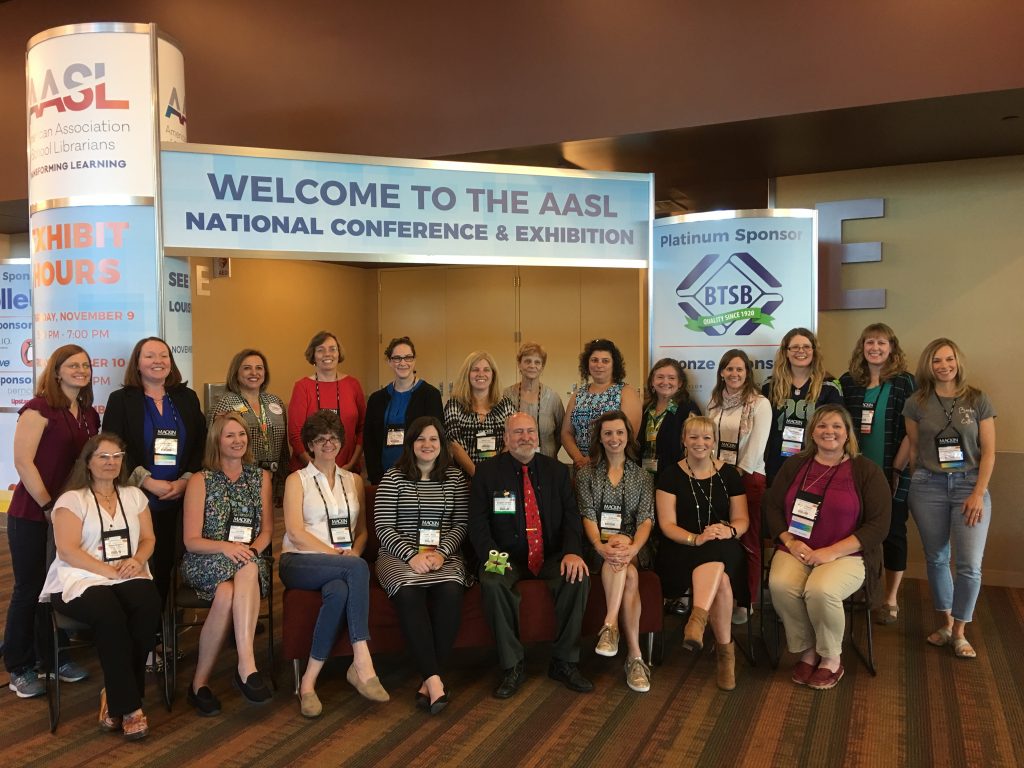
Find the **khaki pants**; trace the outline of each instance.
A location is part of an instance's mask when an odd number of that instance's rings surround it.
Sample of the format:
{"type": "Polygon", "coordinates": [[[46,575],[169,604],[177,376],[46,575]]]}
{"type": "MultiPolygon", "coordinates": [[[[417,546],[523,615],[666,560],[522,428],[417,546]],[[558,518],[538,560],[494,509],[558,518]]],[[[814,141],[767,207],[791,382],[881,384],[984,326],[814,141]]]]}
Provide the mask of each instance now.
{"type": "Polygon", "coordinates": [[[866,578],[863,558],[857,555],[841,557],[832,562],[812,567],[804,564],[784,550],[779,550],[774,555],[771,566],[769,585],[773,606],[784,622],[789,652],[800,653],[813,647],[820,656],[831,658],[840,657],[845,628],[845,614],[842,602],[860,588],[866,578]]]}

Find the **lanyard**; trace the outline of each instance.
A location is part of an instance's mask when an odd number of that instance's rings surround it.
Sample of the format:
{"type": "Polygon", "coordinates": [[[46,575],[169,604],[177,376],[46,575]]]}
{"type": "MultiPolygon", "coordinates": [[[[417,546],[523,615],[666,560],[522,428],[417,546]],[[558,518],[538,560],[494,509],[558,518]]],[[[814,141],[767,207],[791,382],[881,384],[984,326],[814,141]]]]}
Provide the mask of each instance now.
{"type": "MultiPolygon", "coordinates": [[[[146,408],[146,415],[153,428],[154,437],[159,428],[157,422],[161,417],[161,413],[157,410],[154,398],[144,395],[146,408]]],[[[175,423],[175,426],[179,433],[178,438],[184,437],[183,424],[171,398],[165,393],[163,400],[169,408],[172,417],[175,423]]],[[[179,454],[180,454],[182,444],[179,438],[179,454]]]]}
{"type": "MultiPolygon", "coordinates": [[[[716,428],[719,443],[723,440],[721,426],[723,417],[725,412],[734,410],[737,408],[741,408],[743,404],[741,404],[732,406],[731,408],[720,408],[716,428]]],[[[740,422],[737,428],[737,445],[740,437],[740,432],[742,425],[742,414],[740,422]]]]}
{"type": "Polygon", "coordinates": [[[812,456],[806,463],[803,475],[800,482],[800,491],[803,492],[811,493],[811,488],[823,478],[827,476],[828,479],[820,495],[823,503],[827,491],[838,471],[838,467],[842,464],[842,459],[837,465],[829,466],[808,485],[803,485],[808,477],[810,468],[814,461],[812,456]]]}
{"type": "MultiPolygon", "coordinates": [[[[419,490],[419,484],[424,481],[422,479],[412,483],[417,507],[417,529],[423,528],[423,512],[419,490]]],[[[444,517],[448,510],[448,504],[446,491],[444,483],[441,483],[442,505],[438,513],[429,519],[436,519],[439,530],[444,517]]],[[[400,487],[399,492],[399,499],[396,508],[401,508],[401,496],[402,490],[400,487]]]]}
{"type": "MultiPolygon", "coordinates": [[[[341,417],[340,408],[340,379],[335,380],[336,407],[335,412],[341,417]]],[[[322,410],[318,374],[316,371],[314,375],[315,386],[317,402],[317,409],[322,410]]]]}
{"type": "MultiPolygon", "coordinates": [[[[117,501],[116,507],[120,510],[124,524],[124,530],[128,545],[128,552],[127,556],[130,557],[133,551],[131,545],[130,530],[126,515],[121,498],[116,486],[115,485],[114,490],[117,501]]],[[[90,485],[89,489],[97,509],[97,515],[99,524],[100,536],[102,541],[107,530],[104,526],[101,507],[97,497],[90,485]]],[[[110,529],[111,532],[117,532],[118,529],[110,529]]]]}
{"type": "MultiPolygon", "coordinates": [[[[943,406],[941,400],[936,392],[934,392],[935,397],[940,409],[946,417],[946,421],[944,426],[937,434],[941,435],[944,432],[951,426],[958,398],[954,397],[953,401],[948,411],[943,406]]],[[[959,435],[959,431],[954,427],[953,428],[959,435]]]]}
{"type": "MultiPolygon", "coordinates": [[[[350,520],[350,506],[347,491],[344,484],[344,477],[339,477],[338,479],[341,484],[342,494],[345,502],[346,512],[346,519],[350,520]]],[[[326,513],[329,519],[331,517],[330,510],[326,501],[326,499],[320,486],[318,477],[314,476],[314,483],[320,495],[326,513]]],[[[336,496],[332,493],[334,497],[336,502],[336,496]]]]}
{"type": "MultiPolygon", "coordinates": [[[[541,402],[543,394],[543,384],[538,383],[536,410],[536,416],[535,420],[539,427],[540,422],[541,402]]],[[[520,381],[517,386],[516,411],[522,411],[522,382],[520,381]]]]}

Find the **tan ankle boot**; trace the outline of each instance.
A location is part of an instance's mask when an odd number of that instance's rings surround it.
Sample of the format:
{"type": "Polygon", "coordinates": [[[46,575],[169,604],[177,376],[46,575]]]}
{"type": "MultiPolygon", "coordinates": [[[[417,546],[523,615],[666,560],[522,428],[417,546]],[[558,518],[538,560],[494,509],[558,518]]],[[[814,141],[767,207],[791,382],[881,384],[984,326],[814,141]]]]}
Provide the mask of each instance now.
{"type": "Polygon", "coordinates": [[[722,690],[727,691],[731,691],[736,687],[735,674],[735,643],[731,641],[727,644],[717,643],[717,667],[716,674],[718,687],[722,690]]]}
{"type": "Polygon", "coordinates": [[[703,638],[708,618],[708,614],[707,610],[694,606],[691,610],[689,619],[684,630],[683,647],[691,651],[700,651],[703,647],[703,638]]]}

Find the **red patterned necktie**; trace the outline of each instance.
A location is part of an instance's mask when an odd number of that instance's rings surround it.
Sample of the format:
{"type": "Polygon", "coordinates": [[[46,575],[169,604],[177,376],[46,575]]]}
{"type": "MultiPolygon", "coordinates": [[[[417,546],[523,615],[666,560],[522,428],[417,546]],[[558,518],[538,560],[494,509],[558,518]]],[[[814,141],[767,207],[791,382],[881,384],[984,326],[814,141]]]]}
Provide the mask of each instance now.
{"type": "Polygon", "coordinates": [[[528,547],[528,568],[535,576],[539,574],[544,560],[543,534],[542,525],[534,488],[529,475],[527,465],[522,465],[525,516],[528,547]]]}

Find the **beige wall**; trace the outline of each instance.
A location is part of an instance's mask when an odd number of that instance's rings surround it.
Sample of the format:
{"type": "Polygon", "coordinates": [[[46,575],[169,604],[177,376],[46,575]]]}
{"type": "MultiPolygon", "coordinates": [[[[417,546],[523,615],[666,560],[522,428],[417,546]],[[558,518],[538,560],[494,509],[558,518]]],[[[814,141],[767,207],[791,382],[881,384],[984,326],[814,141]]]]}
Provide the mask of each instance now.
{"type": "MultiPolygon", "coordinates": [[[[1019,311],[1024,275],[1024,156],[916,165],[779,178],[777,189],[778,207],[812,207],[820,201],[884,197],[885,218],[846,222],[843,242],[882,241],[883,262],[843,266],[844,288],[887,288],[886,309],[821,312],[819,316],[819,334],[828,367],[837,375],[845,370],[853,345],[865,325],[883,321],[894,328],[915,369],[920,349],[934,337],[949,336],[964,349],[970,381],[990,394],[997,411],[997,463],[992,481],[993,517],[986,553],[984,581],[1024,587],[1024,566],[1019,555],[1024,538],[1024,412],[1015,396],[1024,374],[1019,311]]],[[[911,546],[911,573],[924,574],[920,546],[916,539],[911,546]]]]}

